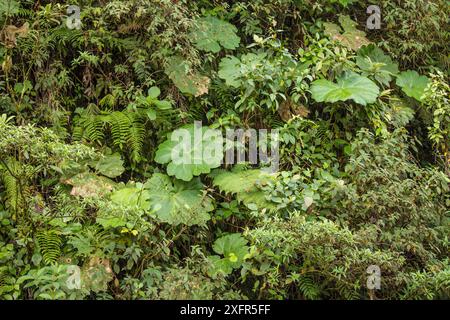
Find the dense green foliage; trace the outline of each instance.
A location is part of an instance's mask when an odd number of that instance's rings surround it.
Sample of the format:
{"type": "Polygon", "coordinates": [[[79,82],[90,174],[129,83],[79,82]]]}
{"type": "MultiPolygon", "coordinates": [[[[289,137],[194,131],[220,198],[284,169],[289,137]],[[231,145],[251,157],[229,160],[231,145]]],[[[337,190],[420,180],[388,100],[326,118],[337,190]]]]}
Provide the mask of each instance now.
{"type": "MultiPolygon", "coordinates": [[[[221,1],[153,0],[69,1],[81,8],[81,28],[68,28],[67,3],[57,1],[1,0],[0,11],[0,299],[450,299],[450,168],[449,7],[447,0],[374,0],[251,0],[221,1]],[[214,154],[188,166],[175,162],[171,135],[194,131],[194,120],[203,122],[199,131],[255,128],[279,131],[279,170],[273,174],[254,163],[222,164],[222,154],[214,154]],[[366,29],[367,5],[378,4],[382,12],[381,30],[366,29]],[[368,267],[377,265],[381,271],[380,289],[367,287],[368,267]]],[[[202,148],[216,145],[213,138],[202,135],[202,148]]],[[[195,158],[200,146],[194,142],[185,151],[195,158]]]]}

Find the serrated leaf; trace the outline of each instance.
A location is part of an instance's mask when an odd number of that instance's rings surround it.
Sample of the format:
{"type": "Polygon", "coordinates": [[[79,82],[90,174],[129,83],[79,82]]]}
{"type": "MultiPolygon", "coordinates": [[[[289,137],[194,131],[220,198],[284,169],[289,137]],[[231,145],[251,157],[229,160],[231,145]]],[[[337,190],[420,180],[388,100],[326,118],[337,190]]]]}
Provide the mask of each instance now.
{"type": "Polygon", "coordinates": [[[171,178],[163,174],[156,173],[145,183],[145,188],[148,193],[148,199],[149,207],[157,216],[160,221],[175,225],[184,224],[189,226],[194,225],[204,225],[210,218],[208,212],[213,209],[209,198],[204,195],[203,190],[203,186],[197,178],[188,183],[180,181],[174,181],[173,183],[171,178]]]}
{"type": "Polygon", "coordinates": [[[318,102],[329,102],[333,103],[339,101],[353,100],[357,103],[365,106],[366,105],[375,102],[379,94],[379,88],[374,82],[365,77],[354,74],[350,74],[337,79],[337,83],[332,82],[324,79],[317,80],[312,83],[311,90],[313,99],[318,102]]]}
{"type": "Polygon", "coordinates": [[[231,253],[233,253],[237,256],[242,258],[245,256],[247,249],[246,245],[248,241],[242,237],[240,233],[233,233],[235,234],[230,234],[222,237],[216,240],[213,245],[213,250],[218,254],[222,255],[227,256],[231,253]]]}
{"type": "Polygon", "coordinates": [[[429,79],[425,76],[420,75],[415,71],[410,70],[400,73],[397,77],[396,84],[401,87],[403,91],[407,96],[415,98],[416,100],[421,101],[421,98],[425,90],[429,83],[429,79]]]}
{"type": "Polygon", "coordinates": [[[220,131],[214,131],[206,127],[197,127],[193,125],[189,125],[182,128],[175,130],[166,141],[159,145],[158,149],[155,156],[155,161],[161,164],[168,164],[167,171],[169,175],[185,181],[189,181],[195,176],[205,173],[209,173],[211,169],[219,167],[223,157],[223,140],[220,131]]]}
{"type": "Polygon", "coordinates": [[[256,190],[256,182],[263,182],[271,178],[269,174],[264,172],[259,169],[251,169],[253,170],[232,171],[218,170],[211,175],[213,178],[213,184],[219,187],[220,190],[227,193],[233,193],[250,192],[256,190]]]}

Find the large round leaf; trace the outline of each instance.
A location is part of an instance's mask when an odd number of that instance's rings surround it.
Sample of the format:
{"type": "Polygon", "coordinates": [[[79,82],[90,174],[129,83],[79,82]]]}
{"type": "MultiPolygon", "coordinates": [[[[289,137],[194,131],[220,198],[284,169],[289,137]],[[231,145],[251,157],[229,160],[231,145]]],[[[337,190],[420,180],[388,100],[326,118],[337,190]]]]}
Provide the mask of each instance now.
{"type": "Polygon", "coordinates": [[[313,99],[318,102],[329,102],[333,103],[339,101],[354,100],[357,104],[366,105],[375,102],[379,94],[379,88],[374,82],[365,77],[353,73],[337,79],[337,83],[332,82],[324,79],[317,80],[312,83],[311,90],[313,99]]]}
{"type": "Polygon", "coordinates": [[[396,84],[401,87],[403,91],[407,96],[412,97],[419,101],[420,101],[423,94],[427,86],[428,86],[429,80],[426,76],[421,76],[415,71],[410,70],[400,73],[397,78],[396,84]]]}
{"type": "Polygon", "coordinates": [[[199,180],[194,180],[188,183],[179,181],[173,181],[167,175],[156,173],[146,182],[145,187],[151,210],[155,213],[160,221],[175,225],[182,224],[189,225],[204,225],[210,218],[208,212],[214,208],[211,205],[210,200],[203,192],[203,186],[199,180]]]}
{"type": "Polygon", "coordinates": [[[185,181],[189,181],[195,176],[205,173],[209,173],[212,168],[216,168],[220,166],[223,158],[223,139],[220,131],[210,129],[206,127],[202,127],[193,125],[189,125],[173,131],[168,140],[159,145],[155,158],[155,161],[162,164],[168,164],[167,171],[169,175],[185,181]]]}

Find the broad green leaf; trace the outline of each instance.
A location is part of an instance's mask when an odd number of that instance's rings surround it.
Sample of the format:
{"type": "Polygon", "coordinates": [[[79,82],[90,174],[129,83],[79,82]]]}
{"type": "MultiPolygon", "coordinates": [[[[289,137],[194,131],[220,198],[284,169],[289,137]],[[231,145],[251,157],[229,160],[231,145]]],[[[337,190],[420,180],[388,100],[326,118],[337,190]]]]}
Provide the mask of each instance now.
{"type": "Polygon", "coordinates": [[[138,184],[135,186],[128,186],[124,188],[117,190],[112,193],[110,197],[112,202],[118,205],[129,207],[137,207],[143,209],[148,209],[148,192],[143,188],[142,184],[138,184]]]}
{"type": "Polygon", "coordinates": [[[154,104],[158,109],[163,110],[167,110],[172,108],[172,106],[170,102],[165,100],[160,101],[158,100],[153,102],[155,103],[154,104]]]}
{"type": "Polygon", "coordinates": [[[216,170],[209,176],[213,178],[213,184],[218,187],[222,192],[237,194],[237,199],[247,205],[254,208],[255,207],[251,205],[255,205],[259,208],[266,208],[271,209],[275,207],[272,203],[266,200],[264,192],[258,189],[257,185],[264,185],[270,180],[274,179],[274,176],[259,169],[245,170],[241,170],[237,167],[232,171],[220,170],[216,170]]]}
{"type": "Polygon", "coordinates": [[[148,195],[149,207],[157,216],[160,221],[175,225],[184,224],[189,226],[194,225],[204,225],[210,218],[208,212],[213,209],[209,198],[203,193],[203,186],[197,178],[188,183],[175,180],[173,183],[171,178],[163,174],[156,173],[144,184],[148,195]]]}
{"type": "Polygon", "coordinates": [[[106,156],[97,162],[95,169],[100,173],[110,178],[114,178],[121,175],[124,172],[123,161],[121,158],[120,154],[116,153],[115,154],[106,156]]]}
{"type": "Polygon", "coordinates": [[[221,170],[217,170],[209,176],[213,177],[213,184],[219,187],[220,190],[226,193],[246,193],[250,192],[255,191],[256,187],[256,183],[262,183],[273,178],[267,173],[259,169],[253,169],[251,170],[239,170],[231,171],[221,170]]]}
{"type": "Polygon", "coordinates": [[[238,47],[241,39],[236,35],[237,29],[235,26],[225,21],[220,20],[214,17],[205,17],[197,20],[197,25],[195,29],[191,34],[195,45],[198,49],[210,52],[216,53],[220,51],[222,47],[226,49],[234,49],[238,47]]]}
{"type": "Polygon", "coordinates": [[[189,181],[195,176],[205,173],[209,173],[212,168],[216,168],[220,166],[223,156],[223,139],[220,131],[192,125],[189,125],[182,128],[175,130],[166,141],[159,145],[155,158],[155,161],[161,164],[168,164],[167,171],[169,175],[185,181],[189,181]]]}
{"type": "Polygon", "coordinates": [[[412,97],[421,102],[421,98],[425,90],[429,83],[429,79],[425,76],[421,76],[415,71],[410,70],[400,73],[397,77],[396,84],[401,87],[403,91],[407,96],[412,97]]]}
{"type": "Polygon", "coordinates": [[[213,249],[215,253],[227,256],[231,253],[234,253],[238,258],[243,259],[243,258],[247,252],[248,247],[246,246],[247,240],[242,237],[240,233],[233,233],[235,234],[230,234],[222,237],[216,240],[213,245],[213,249]]]}
{"type": "MultiPolygon", "coordinates": [[[[265,72],[265,76],[269,79],[271,79],[271,75],[273,71],[270,66],[267,66],[267,60],[268,58],[267,53],[263,52],[258,54],[250,53],[243,55],[239,59],[233,56],[224,57],[219,64],[219,69],[218,74],[220,78],[225,80],[227,85],[237,88],[242,84],[242,80],[248,77],[258,71],[265,72]]],[[[289,68],[292,66],[286,67],[289,68]]]]}
{"type": "Polygon", "coordinates": [[[222,59],[219,64],[219,68],[218,75],[221,79],[224,79],[227,85],[234,87],[239,87],[241,83],[240,78],[241,74],[240,69],[240,65],[241,63],[239,59],[233,56],[229,56],[222,59]]]}
{"type": "Polygon", "coordinates": [[[97,214],[96,222],[103,226],[105,228],[115,228],[120,226],[125,227],[130,220],[127,216],[128,212],[127,210],[122,210],[122,208],[133,209],[138,209],[149,212],[148,191],[144,189],[142,183],[136,183],[135,185],[131,184],[121,189],[115,191],[110,194],[111,203],[119,206],[120,210],[115,210],[101,209],[97,214]]]}
{"type": "Polygon", "coordinates": [[[375,102],[379,94],[379,88],[374,82],[365,77],[354,74],[348,74],[343,77],[337,79],[337,83],[332,82],[324,79],[317,80],[312,83],[311,90],[313,99],[318,102],[329,102],[333,103],[339,101],[353,100],[357,103],[365,106],[366,105],[375,102]]]}
{"type": "Polygon", "coordinates": [[[356,62],[359,68],[363,71],[362,75],[366,76],[370,75],[374,77],[376,81],[387,86],[392,79],[392,76],[396,76],[399,72],[397,63],[396,65],[389,56],[385,55],[383,51],[379,48],[372,44],[371,45],[363,47],[359,50],[356,58],[356,62]]]}
{"type": "Polygon", "coordinates": [[[119,217],[116,216],[112,217],[98,217],[96,218],[96,222],[101,225],[104,229],[113,228],[122,227],[126,225],[126,219],[123,217],[119,217]]]}
{"type": "Polygon", "coordinates": [[[145,111],[147,116],[150,120],[154,121],[157,117],[156,111],[153,109],[150,108],[145,111]]]}
{"type": "Polygon", "coordinates": [[[212,274],[216,274],[222,272],[225,274],[230,274],[232,270],[237,268],[241,266],[250,248],[246,245],[248,241],[244,239],[241,234],[235,233],[224,236],[218,239],[214,242],[213,247],[214,252],[218,254],[223,256],[222,258],[216,255],[208,257],[214,266],[213,270],[208,271],[212,274]]]}
{"type": "Polygon", "coordinates": [[[208,259],[212,266],[213,267],[208,270],[208,274],[211,276],[214,276],[218,274],[222,274],[227,275],[232,273],[233,269],[232,265],[225,259],[217,255],[211,255],[213,256],[208,256],[208,259]]]}
{"type": "Polygon", "coordinates": [[[148,97],[152,98],[153,99],[157,99],[161,92],[159,88],[154,86],[152,87],[148,90],[148,97]]]}

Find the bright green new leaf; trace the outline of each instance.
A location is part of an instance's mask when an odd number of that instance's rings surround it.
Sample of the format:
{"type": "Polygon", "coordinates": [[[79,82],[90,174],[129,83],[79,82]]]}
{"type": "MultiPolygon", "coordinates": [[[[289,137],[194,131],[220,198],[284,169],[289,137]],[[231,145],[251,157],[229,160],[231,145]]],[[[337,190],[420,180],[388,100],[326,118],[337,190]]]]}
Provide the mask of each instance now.
{"type": "Polygon", "coordinates": [[[421,102],[421,98],[425,90],[429,83],[429,79],[425,76],[421,76],[415,71],[408,70],[410,71],[401,72],[398,76],[396,82],[397,85],[402,88],[403,91],[407,96],[412,97],[421,102]]]}
{"type": "Polygon", "coordinates": [[[214,252],[218,254],[223,256],[223,259],[219,256],[210,256],[209,259],[214,264],[214,269],[209,272],[215,274],[221,272],[225,274],[230,274],[232,270],[237,268],[241,266],[243,261],[249,250],[249,248],[247,245],[247,240],[240,235],[242,234],[236,233],[224,236],[218,239],[214,242],[213,247],[214,252]]]}
{"type": "Polygon", "coordinates": [[[329,102],[333,103],[339,101],[353,100],[357,103],[365,106],[366,105],[375,102],[379,94],[379,88],[374,82],[365,77],[354,74],[348,74],[345,76],[337,79],[337,83],[332,82],[324,79],[317,80],[313,82],[310,90],[312,94],[313,99],[318,102],[329,102]]]}
{"type": "Polygon", "coordinates": [[[148,97],[150,97],[152,99],[157,99],[161,92],[159,88],[154,86],[152,87],[148,90],[148,97]]]}

